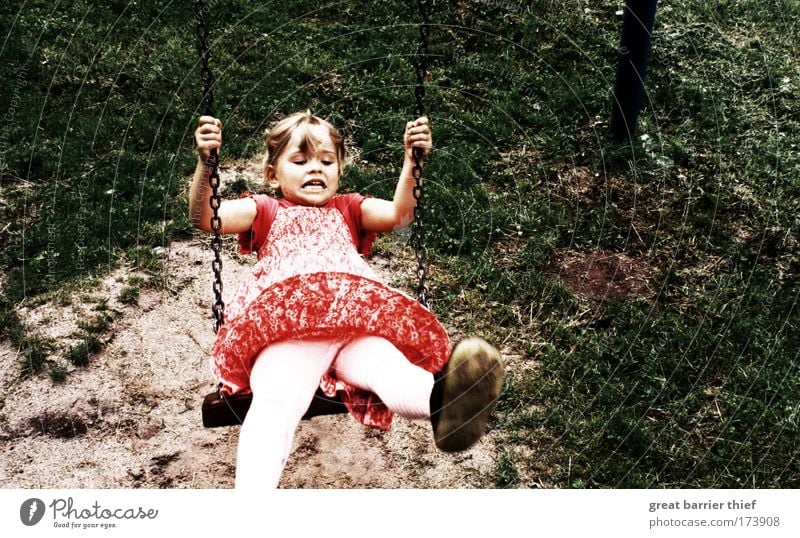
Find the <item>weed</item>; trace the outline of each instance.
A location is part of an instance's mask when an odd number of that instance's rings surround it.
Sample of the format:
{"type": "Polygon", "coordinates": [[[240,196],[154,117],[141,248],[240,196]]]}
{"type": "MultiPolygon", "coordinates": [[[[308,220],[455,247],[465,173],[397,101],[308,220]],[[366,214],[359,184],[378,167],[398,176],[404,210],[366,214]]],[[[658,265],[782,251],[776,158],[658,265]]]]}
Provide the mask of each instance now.
{"type": "Polygon", "coordinates": [[[14,307],[4,294],[0,293],[0,335],[19,345],[26,331],[14,307]]]}
{"type": "Polygon", "coordinates": [[[22,352],[20,362],[21,376],[26,377],[36,375],[42,371],[48,361],[47,357],[54,351],[54,344],[52,340],[35,334],[25,336],[20,343],[20,348],[22,352]]]}
{"type": "Polygon", "coordinates": [[[60,307],[66,307],[72,305],[72,297],[70,291],[66,289],[59,289],[56,293],[54,299],[55,304],[60,307]]]}
{"type": "Polygon", "coordinates": [[[513,488],[519,486],[519,474],[516,468],[514,455],[510,449],[506,448],[501,451],[495,468],[495,475],[494,482],[496,488],[513,488]]]}
{"type": "Polygon", "coordinates": [[[65,358],[71,363],[76,366],[86,366],[89,361],[90,355],[98,352],[103,348],[103,344],[96,336],[90,335],[85,335],[79,343],[72,346],[65,352],[65,358]]]}
{"type": "Polygon", "coordinates": [[[55,363],[51,365],[49,372],[49,376],[53,383],[59,384],[64,382],[68,374],[67,368],[55,363]]]}
{"type": "Polygon", "coordinates": [[[154,273],[158,273],[163,269],[164,261],[152,248],[135,247],[127,250],[127,255],[131,261],[139,270],[154,273]]]}
{"type": "Polygon", "coordinates": [[[138,303],[139,292],[140,294],[140,288],[136,286],[127,286],[120,292],[117,298],[121,303],[130,305],[138,303]]]}
{"type": "Polygon", "coordinates": [[[142,288],[147,285],[149,281],[149,279],[143,276],[139,275],[134,275],[129,277],[127,282],[129,286],[142,288]]]}
{"type": "Polygon", "coordinates": [[[97,314],[88,319],[79,321],[77,325],[82,330],[90,334],[96,334],[101,333],[107,330],[113,320],[112,315],[106,312],[97,314]]]}

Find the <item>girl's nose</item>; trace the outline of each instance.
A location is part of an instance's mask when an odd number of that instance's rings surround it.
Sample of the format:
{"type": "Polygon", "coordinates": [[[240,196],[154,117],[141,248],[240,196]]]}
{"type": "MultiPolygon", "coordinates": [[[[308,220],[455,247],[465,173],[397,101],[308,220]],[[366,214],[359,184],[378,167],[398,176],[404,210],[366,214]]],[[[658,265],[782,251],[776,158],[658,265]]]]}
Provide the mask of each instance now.
{"type": "Polygon", "coordinates": [[[320,159],[316,157],[312,157],[308,159],[308,163],[307,164],[310,171],[321,171],[322,168],[320,159]]]}

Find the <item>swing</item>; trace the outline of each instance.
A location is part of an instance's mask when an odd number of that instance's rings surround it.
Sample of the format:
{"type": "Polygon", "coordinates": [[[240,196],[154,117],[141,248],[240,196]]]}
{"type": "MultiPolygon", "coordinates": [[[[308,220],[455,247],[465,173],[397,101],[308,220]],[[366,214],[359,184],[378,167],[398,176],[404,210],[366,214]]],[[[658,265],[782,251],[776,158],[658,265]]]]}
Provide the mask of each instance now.
{"type": "MultiPolygon", "coordinates": [[[[221,220],[217,213],[221,203],[218,169],[219,159],[217,150],[213,148],[205,164],[209,174],[209,182],[211,189],[210,203],[213,213],[210,223],[213,234],[211,243],[214,254],[212,265],[214,276],[213,290],[215,298],[212,308],[215,335],[223,323],[224,303],[222,299],[221,220]]],[[[205,396],[202,405],[202,419],[204,427],[216,427],[238,425],[242,423],[252,401],[252,394],[223,395],[219,385],[217,390],[205,396]]],[[[415,182],[413,193],[416,202],[412,227],[412,239],[418,264],[417,273],[418,280],[417,297],[419,303],[428,308],[425,261],[426,249],[424,244],[423,215],[422,160],[424,154],[422,148],[413,147],[414,166],[412,172],[415,182]]],[[[209,67],[208,33],[205,21],[205,7],[202,0],[196,0],[195,11],[203,90],[204,115],[213,116],[213,76],[209,67]]],[[[417,81],[414,94],[416,102],[416,117],[424,116],[424,79],[427,68],[427,60],[430,0],[418,0],[421,21],[419,27],[419,39],[416,65],[415,65],[417,81]]],[[[315,416],[346,413],[347,409],[340,399],[327,396],[318,388],[303,419],[308,419],[315,416]]]]}

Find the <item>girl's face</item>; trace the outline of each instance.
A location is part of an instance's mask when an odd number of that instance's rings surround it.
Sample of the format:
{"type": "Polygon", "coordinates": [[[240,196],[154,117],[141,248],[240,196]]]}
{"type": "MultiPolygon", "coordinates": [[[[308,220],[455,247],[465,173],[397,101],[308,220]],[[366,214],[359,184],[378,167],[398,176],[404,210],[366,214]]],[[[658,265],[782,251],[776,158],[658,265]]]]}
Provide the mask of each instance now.
{"type": "Polygon", "coordinates": [[[340,164],[337,158],[336,149],[326,129],[320,125],[306,125],[309,132],[318,142],[316,149],[307,146],[305,153],[301,149],[306,129],[296,129],[286,149],[278,158],[275,163],[267,167],[267,178],[271,187],[280,189],[284,198],[294,203],[311,206],[322,206],[329,202],[337,192],[340,174],[340,164]]]}

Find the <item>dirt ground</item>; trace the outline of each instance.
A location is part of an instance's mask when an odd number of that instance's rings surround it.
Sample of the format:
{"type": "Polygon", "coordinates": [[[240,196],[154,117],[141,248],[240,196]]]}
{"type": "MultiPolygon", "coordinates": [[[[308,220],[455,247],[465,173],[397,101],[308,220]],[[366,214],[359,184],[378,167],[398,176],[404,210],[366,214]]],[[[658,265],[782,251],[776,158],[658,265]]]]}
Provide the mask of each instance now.
{"type": "MultiPolygon", "coordinates": [[[[89,365],[77,368],[58,358],[70,371],[64,383],[54,384],[46,375],[20,380],[18,350],[0,341],[0,486],[7,488],[232,488],[234,483],[238,427],[203,429],[199,410],[202,397],[215,387],[206,356],[213,339],[210,310],[211,292],[210,248],[196,240],[173,242],[162,254],[165,258],[165,288],[144,287],[136,304],[122,304],[119,295],[137,273],[126,266],[118,269],[93,288],[72,292],[51,301],[19,308],[23,322],[57,341],[61,352],[77,341],[78,323],[98,314],[97,302],[107,299],[104,312],[111,313],[114,320],[100,338],[107,344],[90,358],[89,365]]],[[[434,448],[429,423],[396,418],[392,430],[386,433],[364,427],[345,414],[302,421],[295,439],[295,447],[280,484],[285,488],[468,488],[491,487],[495,465],[496,448],[491,432],[470,450],[460,454],[444,454],[434,448]]],[[[234,256],[224,255],[224,296],[229,299],[253,262],[234,256]]],[[[393,286],[394,272],[409,262],[380,257],[371,262],[393,286]]]]}
{"type": "Polygon", "coordinates": [[[584,252],[567,249],[561,249],[554,252],[547,273],[556,280],[561,282],[577,294],[599,300],[625,299],[650,297],[655,293],[654,284],[655,269],[645,259],[605,250],[598,250],[584,252]]]}

